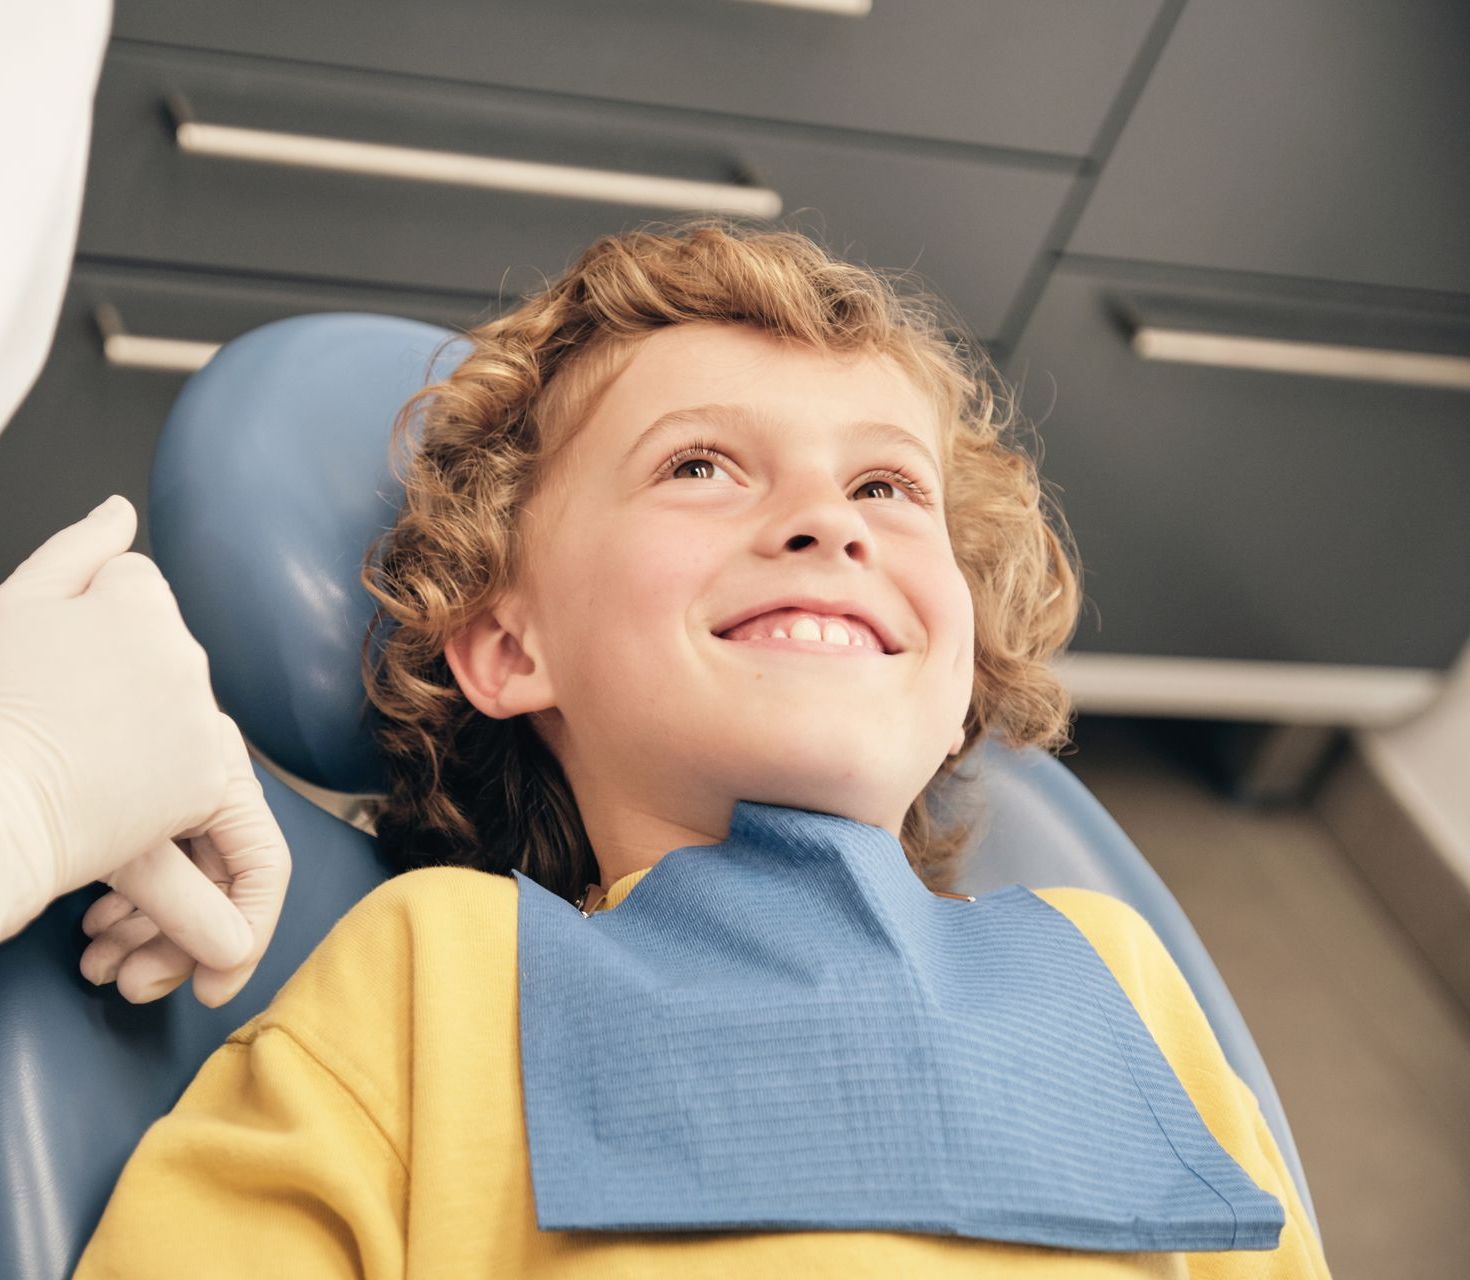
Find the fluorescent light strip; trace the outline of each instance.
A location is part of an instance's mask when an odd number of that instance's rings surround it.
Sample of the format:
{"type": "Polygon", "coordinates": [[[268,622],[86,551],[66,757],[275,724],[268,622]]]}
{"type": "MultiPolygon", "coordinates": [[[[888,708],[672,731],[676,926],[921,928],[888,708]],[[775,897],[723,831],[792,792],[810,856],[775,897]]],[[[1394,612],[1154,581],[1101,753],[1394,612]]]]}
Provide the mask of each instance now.
{"type": "Polygon", "coordinates": [[[749,3],[760,3],[773,6],[794,8],[831,13],[839,16],[864,17],[871,11],[871,0],[745,0],[749,3]]]}
{"type": "Polygon", "coordinates": [[[117,367],[170,372],[192,373],[203,367],[219,349],[221,344],[184,340],[141,336],[122,333],[111,333],[103,338],[104,356],[108,363],[117,367]]]}
{"type": "Polygon", "coordinates": [[[722,212],[774,219],[782,210],[780,193],[764,188],[593,169],[244,128],[185,120],[176,125],[176,142],[182,151],[199,155],[362,174],[393,179],[443,183],[557,197],[677,209],[722,212]]]}
{"type": "Polygon", "coordinates": [[[1440,693],[1446,678],[1436,670],[1324,664],[1073,653],[1067,652],[1054,665],[1079,710],[1086,713],[1194,717],[1300,724],[1327,724],[1348,727],[1384,727],[1403,722],[1427,708],[1440,693]]]}
{"type": "Polygon", "coordinates": [[[1136,354],[1145,359],[1318,376],[1401,383],[1419,386],[1470,390],[1470,357],[1276,339],[1267,339],[1143,326],[1134,331],[1131,344],[1136,354]]]}

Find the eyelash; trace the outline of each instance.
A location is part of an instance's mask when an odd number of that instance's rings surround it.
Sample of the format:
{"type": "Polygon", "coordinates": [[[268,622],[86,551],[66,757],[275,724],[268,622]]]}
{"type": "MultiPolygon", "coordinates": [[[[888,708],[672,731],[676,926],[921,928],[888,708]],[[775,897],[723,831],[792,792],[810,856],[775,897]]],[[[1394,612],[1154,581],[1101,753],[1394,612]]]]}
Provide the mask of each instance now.
{"type": "MultiPolygon", "coordinates": [[[[714,444],[703,441],[696,441],[677,450],[666,459],[656,473],[656,479],[661,480],[668,477],[683,462],[693,457],[710,456],[732,464],[732,459],[714,444]]],[[[914,500],[925,507],[932,504],[931,491],[901,467],[877,469],[865,476],[862,483],[878,480],[896,481],[909,491],[914,500]]]]}

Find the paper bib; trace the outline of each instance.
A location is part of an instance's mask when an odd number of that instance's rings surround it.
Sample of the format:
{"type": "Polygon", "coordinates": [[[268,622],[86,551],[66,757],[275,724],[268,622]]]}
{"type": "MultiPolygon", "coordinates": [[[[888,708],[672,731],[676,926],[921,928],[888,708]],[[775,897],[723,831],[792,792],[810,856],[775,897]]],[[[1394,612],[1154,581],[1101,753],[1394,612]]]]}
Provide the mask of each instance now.
{"type": "Polygon", "coordinates": [[[517,872],[522,1075],[537,1221],[541,1230],[885,1230],[1105,1251],[1275,1249],[1285,1214],[1214,1139],[1130,1001],[1088,941],[1067,918],[1020,884],[966,902],[932,894],[909,866],[898,839],[884,829],[826,814],[740,800],[726,841],[667,853],[615,909],[588,916],[517,872]]]}

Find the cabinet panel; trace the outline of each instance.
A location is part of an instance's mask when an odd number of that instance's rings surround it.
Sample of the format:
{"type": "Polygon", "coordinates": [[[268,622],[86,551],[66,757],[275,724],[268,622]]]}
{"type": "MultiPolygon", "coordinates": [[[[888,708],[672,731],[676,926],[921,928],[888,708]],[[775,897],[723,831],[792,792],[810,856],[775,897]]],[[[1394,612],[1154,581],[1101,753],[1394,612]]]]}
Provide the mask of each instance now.
{"type": "Polygon", "coordinates": [[[1470,294],[1470,9],[1462,0],[1302,0],[1190,0],[1113,152],[1067,249],[1074,253],[1470,294]]]}
{"type": "Polygon", "coordinates": [[[1086,154],[1160,6],[1160,0],[876,0],[862,18],[731,0],[460,0],[370,0],[352,5],[349,17],[334,6],[290,0],[258,0],[248,5],[200,5],[190,0],[131,0],[118,6],[114,30],[122,36],[171,44],[742,116],[1074,155],[1086,154]]]}
{"type": "Polygon", "coordinates": [[[125,494],[140,512],[136,549],[148,553],[147,496],[154,446],[186,374],[114,365],[105,356],[96,317],[98,307],[112,305],[129,333],[190,343],[221,343],[258,326],[289,315],[329,311],[361,311],[403,316],[452,327],[468,325],[495,312],[479,298],[358,290],[345,287],[312,288],[157,271],[120,269],[80,261],[74,269],[49,360],[37,383],[0,438],[0,581],[53,532],[79,519],[113,491],[125,494]]]}
{"type": "MultiPolygon", "coordinates": [[[[1021,407],[1044,443],[1043,475],[1062,489],[1058,498],[1078,539],[1088,601],[1074,646],[1079,652],[1448,669],[1470,636],[1470,502],[1470,391],[1144,359],[1134,353],[1129,336],[1139,278],[1090,274],[1063,261],[1004,372],[1022,386],[1021,407]]],[[[1318,331],[1327,339],[1375,331],[1380,346],[1445,350],[1445,333],[1470,334],[1470,314],[1371,313],[1161,282],[1158,277],[1142,282],[1155,299],[1147,308],[1177,329],[1192,304],[1202,317],[1199,330],[1219,334],[1224,316],[1260,313],[1262,337],[1318,331]]]]}
{"type": "Polygon", "coordinates": [[[892,270],[914,268],[953,303],[979,338],[989,338],[998,328],[1073,179],[1056,169],[976,160],[948,148],[874,147],[775,125],[714,126],[662,111],[558,104],[525,94],[400,81],[213,55],[113,45],[103,73],[80,237],[80,252],[93,256],[409,287],[499,293],[507,271],[525,268],[553,275],[599,235],[681,212],[673,207],[491,189],[308,166],[285,158],[273,163],[186,153],[177,142],[181,119],[266,136],[280,146],[305,137],[381,147],[390,167],[404,154],[503,159],[515,164],[704,184],[737,194],[769,189],[780,196],[783,225],[809,231],[847,256],[892,270]]]}

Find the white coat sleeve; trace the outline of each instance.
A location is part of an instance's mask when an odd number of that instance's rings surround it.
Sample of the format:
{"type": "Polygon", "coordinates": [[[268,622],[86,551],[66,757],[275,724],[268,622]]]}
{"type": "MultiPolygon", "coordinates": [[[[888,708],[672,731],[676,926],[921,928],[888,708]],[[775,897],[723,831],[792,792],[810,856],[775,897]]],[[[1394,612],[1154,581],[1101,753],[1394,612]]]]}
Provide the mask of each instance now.
{"type": "Polygon", "coordinates": [[[5,199],[0,200],[0,432],[4,429],[34,383],[49,353],[74,254],[89,151],[94,96],[111,24],[113,0],[46,0],[42,3],[0,4],[0,162],[4,168],[5,199]]]}

